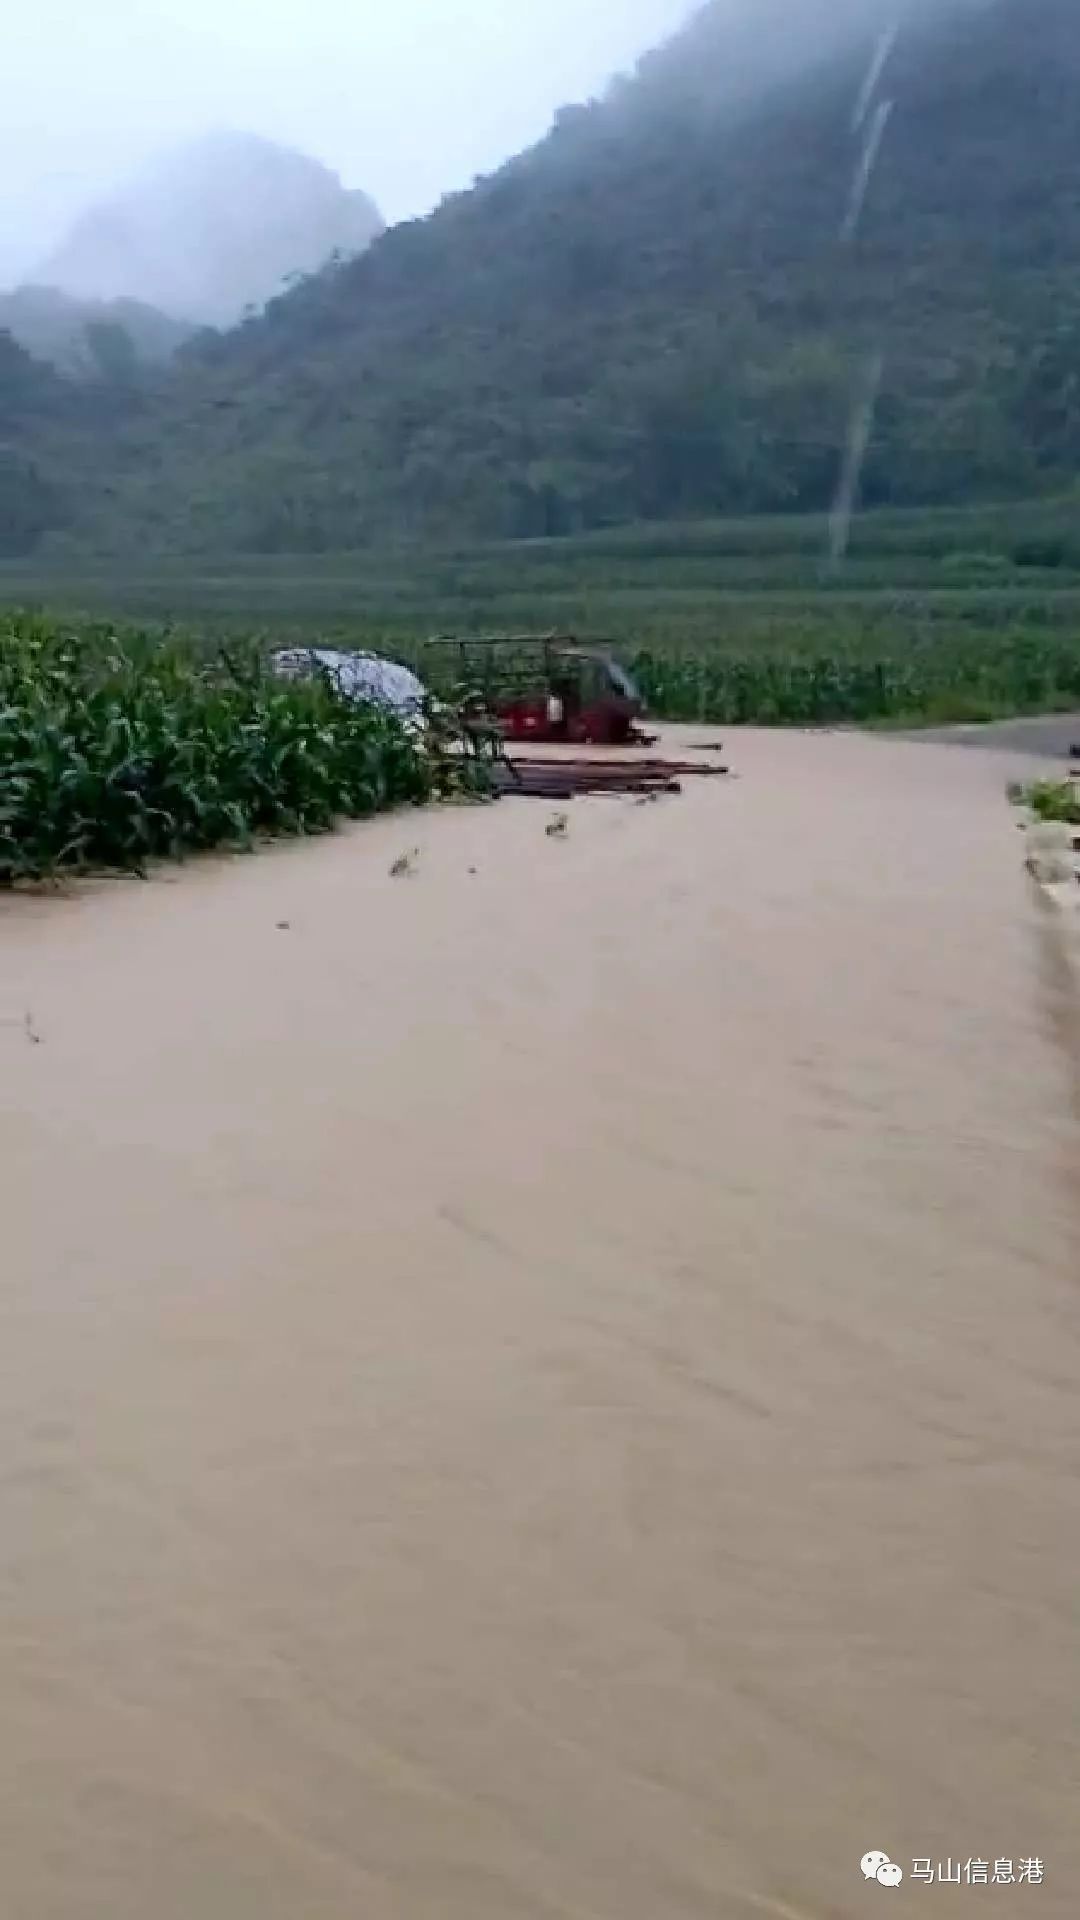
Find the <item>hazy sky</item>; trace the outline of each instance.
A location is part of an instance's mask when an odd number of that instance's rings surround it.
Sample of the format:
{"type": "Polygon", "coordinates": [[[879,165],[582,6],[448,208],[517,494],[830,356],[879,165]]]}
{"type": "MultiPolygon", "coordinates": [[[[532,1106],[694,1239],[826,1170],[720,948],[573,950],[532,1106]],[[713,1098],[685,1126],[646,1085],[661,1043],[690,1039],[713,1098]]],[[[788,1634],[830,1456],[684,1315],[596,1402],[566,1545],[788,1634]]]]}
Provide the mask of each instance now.
{"type": "Polygon", "coordinates": [[[3,27],[3,112],[0,121],[0,285],[31,271],[79,207],[163,145],[217,127],[257,132],[297,146],[328,162],[350,185],[368,188],[391,220],[422,211],[546,131],[555,106],[588,96],[694,10],[694,0],[91,0],[34,0],[12,10],[3,27]]]}

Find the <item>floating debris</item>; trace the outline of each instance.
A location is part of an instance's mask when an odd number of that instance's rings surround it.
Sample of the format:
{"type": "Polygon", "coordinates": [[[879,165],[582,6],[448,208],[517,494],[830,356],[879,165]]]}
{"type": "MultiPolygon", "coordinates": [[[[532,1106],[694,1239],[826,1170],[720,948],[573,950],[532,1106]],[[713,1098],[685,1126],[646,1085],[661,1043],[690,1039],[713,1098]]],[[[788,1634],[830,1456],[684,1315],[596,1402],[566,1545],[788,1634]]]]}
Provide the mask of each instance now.
{"type": "Polygon", "coordinates": [[[411,876],[415,874],[417,863],[420,857],[420,848],[415,848],[397,857],[389,871],[391,877],[397,879],[411,876]]]}
{"type": "Polygon", "coordinates": [[[31,1012],[27,1010],[21,1021],[14,1017],[0,1019],[0,1027],[19,1028],[30,1043],[34,1045],[42,1045],[42,1037],[36,1028],[31,1012]]]}
{"type": "Polygon", "coordinates": [[[564,813],[559,813],[548,824],[545,830],[548,838],[566,838],[569,831],[569,817],[564,813]]]}
{"type": "Polygon", "coordinates": [[[729,770],[724,766],[649,758],[636,761],[616,759],[545,759],[532,757],[509,760],[496,768],[495,791],[498,795],[544,798],[556,802],[587,794],[636,795],[653,790],[659,793],[679,793],[681,775],[703,778],[727,776],[729,770]]]}

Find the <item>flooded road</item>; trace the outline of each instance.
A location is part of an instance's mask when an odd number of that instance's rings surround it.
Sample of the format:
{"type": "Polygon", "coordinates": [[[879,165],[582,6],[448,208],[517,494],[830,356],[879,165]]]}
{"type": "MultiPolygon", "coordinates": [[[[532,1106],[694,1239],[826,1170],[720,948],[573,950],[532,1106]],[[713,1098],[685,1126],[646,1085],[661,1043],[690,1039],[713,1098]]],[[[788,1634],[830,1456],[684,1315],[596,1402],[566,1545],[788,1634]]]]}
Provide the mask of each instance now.
{"type": "Polygon", "coordinates": [[[1078,1901],[1080,1190],[1069,977],[1025,877],[1000,755],[871,739],[744,736],[730,744],[741,777],[657,806],[579,802],[562,843],[533,802],[373,824],[336,840],[53,900],[0,902],[0,1850],[5,1920],[837,1920],[881,1910],[1072,1916],[1078,1901]],[[911,1882],[915,1859],[1013,1861],[1013,1884],[928,1887],[911,1882]],[[897,1889],[864,1883],[858,1861],[876,1848],[905,1870],[897,1889]],[[423,843],[415,879],[388,879],[395,854],[423,843]]]}

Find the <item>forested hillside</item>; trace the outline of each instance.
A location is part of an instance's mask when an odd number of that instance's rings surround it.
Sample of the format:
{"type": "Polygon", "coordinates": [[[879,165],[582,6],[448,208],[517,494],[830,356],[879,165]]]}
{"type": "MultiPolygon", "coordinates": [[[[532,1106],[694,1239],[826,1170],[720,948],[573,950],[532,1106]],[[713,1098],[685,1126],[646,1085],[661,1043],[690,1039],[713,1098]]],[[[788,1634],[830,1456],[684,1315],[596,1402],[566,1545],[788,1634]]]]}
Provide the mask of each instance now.
{"type": "Polygon", "coordinates": [[[68,418],[73,405],[72,396],[55,370],[32,359],[6,332],[0,331],[0,557],[20,556],[33,551],[43,532],[65,526],[72,514],[64,489],[53,480],[47,451],[53,435],[68,418]]]}
{"type": "Polygon", "coordinates": [[[820,508],[831,500],[854,403],[880,360],[881,384],[863,478],[868,503],[947,503],[1060,489],[1080,462],[1080,40],[1074,0],[960,0],[841,8],[825,40],[798,33],[803,10],[771,0],[755,9],[751,36],[715,4],[599,103],[562,112],[549,138],[424,221],[393,229],[362,258],[307,281],[236,332],[186,350],[176,379],[125,430],[106,496],[88,489],[78,508],[86,536],[113,548],[132,540],[185,550],[314,551],[361,546],[374,538],[556,534],[643,518],[820,508]]]}

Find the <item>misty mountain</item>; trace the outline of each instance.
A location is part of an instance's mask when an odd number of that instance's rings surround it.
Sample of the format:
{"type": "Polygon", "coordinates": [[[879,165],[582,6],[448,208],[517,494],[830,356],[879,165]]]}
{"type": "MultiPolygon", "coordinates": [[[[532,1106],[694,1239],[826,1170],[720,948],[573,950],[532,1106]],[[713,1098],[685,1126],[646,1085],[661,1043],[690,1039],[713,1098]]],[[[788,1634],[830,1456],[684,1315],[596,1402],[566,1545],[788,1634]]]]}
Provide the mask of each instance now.
{"type": "Polygon", "coordinates": [[[193,142],[163,156],[111,197],[89,208],[35,275],[36,282],[88,301],[134,300],[188,324],[227,327],[280,292],[291,277],[319,270],[337,254],[352,257],[362,252],[383,229],[381,217],[366,193],[347,190],[334,173],[313,159],[255,136],[224,132],[193,142]]]}
{"type": "Polygon", "coordinates": [[[758,0],[752,27],[717,0],[600,101],[561,112],[548,139],[423,220],[392,229],[361,258],[306,281],[235,332],[194,343],[171,381],[122,432],[108,500],[85,494],[98,543],[274,551],[344,549],[397,533],[428,537],[552,535],[631,520],[727,512],[817,509],[831,501],[854,407],[874,376],[878,391],[863,488],[868,503],[928,503],[1020,495],[1071,484],[1080,456],[1080,50],[1073,0],[914,0],[903,10],[872,0],[829,12],[807,0],[758,0]]]}
{"type": "Polygon", "coordinates": [[[127,337],[132,368],[165,364],[195,332],[194,327],[133,299],[79,300],[53,287],[25,286],[0,295],[0,329],[6,330],[28,353],[77,378],[98,377],[108,372],[110,347],[115,357],[125,352],[117,332],[127,337]]]}

